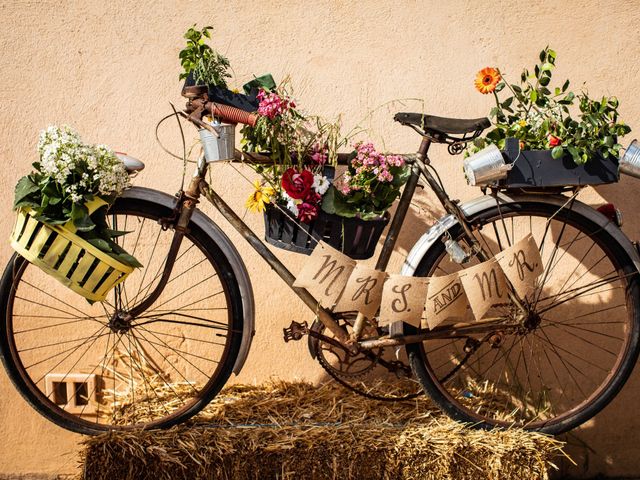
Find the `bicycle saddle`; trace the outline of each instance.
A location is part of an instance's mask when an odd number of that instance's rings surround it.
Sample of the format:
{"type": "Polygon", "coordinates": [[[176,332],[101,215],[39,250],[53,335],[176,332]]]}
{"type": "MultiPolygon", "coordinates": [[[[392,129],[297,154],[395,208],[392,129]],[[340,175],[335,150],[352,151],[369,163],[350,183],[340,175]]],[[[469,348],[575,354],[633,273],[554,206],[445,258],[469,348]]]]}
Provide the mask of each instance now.
{"type": "Polygon", "coordinates": [[[411,113],[399,112],[394,116],[394,120],[404,125],[413,125],[424,130],[440,134],[463,134],[475,132],[479,133],[491,125],[489,119],[485,117],[474,119],[461,119],[447,118],[417,113],[411,113]]]}

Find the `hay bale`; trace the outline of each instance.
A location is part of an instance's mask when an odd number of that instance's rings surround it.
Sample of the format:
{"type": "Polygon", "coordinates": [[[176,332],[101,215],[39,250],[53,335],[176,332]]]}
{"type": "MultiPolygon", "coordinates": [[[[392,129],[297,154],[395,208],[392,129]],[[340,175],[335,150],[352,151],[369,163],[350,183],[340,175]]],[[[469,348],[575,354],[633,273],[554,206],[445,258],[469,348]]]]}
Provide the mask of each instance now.
{"type": "Polygon", "coordinates": [[[502,431],[480,431],[467,428],[443,415],[426,397],[395,403],[372,401],[347,392],[334,384],[315,386],[308,383],[275,381],[258,386],[236,385],[227,388],[200,414],[190,422],[168,430],[119,432],[86,438],[82,452],[83,478],[87,480],[137,479],[170,480],[177,479],[446,479],[540,479],[547,478],[554,458],[563,454],[563,444],[549,436],[513,429],[502,431]]]}

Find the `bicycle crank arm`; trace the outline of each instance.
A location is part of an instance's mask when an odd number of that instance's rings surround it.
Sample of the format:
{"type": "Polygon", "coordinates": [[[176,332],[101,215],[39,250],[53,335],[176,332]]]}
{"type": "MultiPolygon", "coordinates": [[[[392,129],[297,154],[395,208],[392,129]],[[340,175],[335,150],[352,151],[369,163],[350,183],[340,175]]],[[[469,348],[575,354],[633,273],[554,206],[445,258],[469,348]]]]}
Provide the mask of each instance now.
{"type": "Polygon", "coordinates": [[[288,328],[283,328],[284,340],[285,342],[301,340],[304,335],[308,335],[309,336],[330,344],[343,350],[348,354],[352,354],[354,352],[334,338],[326,336],[318,332],[309,329],[306,321],[302,323],[292,321],[288,328]]]}

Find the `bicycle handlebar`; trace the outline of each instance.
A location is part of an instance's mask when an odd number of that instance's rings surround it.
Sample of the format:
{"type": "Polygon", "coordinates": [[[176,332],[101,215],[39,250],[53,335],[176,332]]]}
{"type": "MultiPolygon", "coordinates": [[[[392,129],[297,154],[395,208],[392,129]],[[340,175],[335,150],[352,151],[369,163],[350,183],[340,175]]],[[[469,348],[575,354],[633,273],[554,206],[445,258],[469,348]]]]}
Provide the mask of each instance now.
{"type": "Polygon", "coordinates": [[[188,119],[197,125],[202,126],[202,117],[208,113],[221,120],[231,123],[243,123],[254,127],[258,118],[257,114],[249,112],[227,105],[209,101],[207,86],[197,86],[183,87],[182,95],[188,99],[187,105],[185,111],[188,115],[188,119]]]}
{"type": "Polygon", "coordinates": [[[207,102],[205,105],[205,110],[209,112],[213,116],[221,119],[230,123],[242,123],[254,127],[258,118],[257,114],[248,112],[234,107],[213,102],[207,102]]]}

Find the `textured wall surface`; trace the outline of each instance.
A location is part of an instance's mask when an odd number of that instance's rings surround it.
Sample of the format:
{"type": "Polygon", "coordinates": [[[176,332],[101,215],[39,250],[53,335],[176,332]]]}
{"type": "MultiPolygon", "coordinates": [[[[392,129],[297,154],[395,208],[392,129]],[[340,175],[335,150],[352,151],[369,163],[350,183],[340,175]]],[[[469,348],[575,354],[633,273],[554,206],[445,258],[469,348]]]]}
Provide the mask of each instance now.
{"type": "MultiPolygon", "coordinates": [[[[624,119],[640,130],[640,97],[638,90],[640,46],[638,2],[450,1],[328,1],[306,2],[280,1],[84,1],[0,1],[0,157],[3,173],[0,179],[2,196],[0,238],[7,238],[13,221],[10,203],[14,182],[30,168],[39,130],[51,123],[73,124],[87,141],[105,143],[142,159],[148,166],[135,184],[176,192],[182,166],[157,147],[153,131],[158,118],[170,112],[169,101],[181,105],[178,55],[185,29],[195,22],[215,25],[214,44],[231,58],[237,87],[255,75],[270,72],[279,80],[290,74],[298,102],[312,112],[332,118],[342,113],[345,131],[358,124],[371,129],[368,136],[390,151],[414,152],[419,140],[413,132],[390,121],[397,110],[419,111],[447,116],[478,117],[488,113],[491,99],[475,92],[472,82],[477,69],[494,64],[515,78],[522,66],[533,64],[540,49],[549,43],[559,54],[556,77],[570,77],[576,85],[586,80],[592,94],[617,94],[624,119]]],[[[289,379],[322,380],[322,370],[307,355],[305,342],[282,345],[281,330],[292,320],[311,320],[311,315],[230,228],[223,225],[245,258],[253,279],[257,304],[257,334],[245,370],[233,381],[254,382],[273,376],[289,379]]],[[[32,410],[12,387],[3,370],[0,377],[0,474],[52,474],[73,472],[76,467],[76,446],[81,437],[53,426],[32,410]]],[[[640,370],[636,372],[617,399],[596,418],[567,437],[579,466],[563,466],[571,476],[640,475],[640,417],[635,413],[640,393],[640,370]]],[[[619,184],[588,191],[580,197],[589,203],[615,202],[626,214],[625,232],[632,238],[640,237],[640,219],[635,214],[640,206],[636,181],[625,177],[619,184]]],[[[416,239],[442,210],[426,192],[418,201],[392,261],[396,269],[416,239]]],[[[480,193],[465,185],[459,158],[449,158],[443,148],[434,149],[433,161],[455,198],[470,199],[480,193]]],[[[240,212],[249,189],[246,181],[231,167],[220,166],[213,177],[223,193],[240,212]]],[[[294,254],[276,252],[296,272],[302,262],[294,254]]],[[[168,145],[178,148],[175,129],[166,127],[161,133],[168,145]]],[[[0,261],[6,262],[11,254],[7,241],[0,245],[0,261]]],[[[248,215],[248,222],[257,232],[261,227],[261,217],[248,215]]]]}

